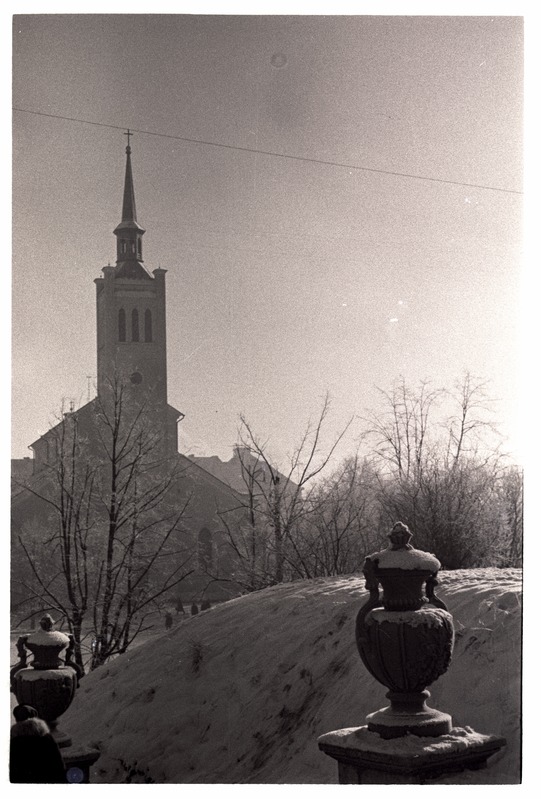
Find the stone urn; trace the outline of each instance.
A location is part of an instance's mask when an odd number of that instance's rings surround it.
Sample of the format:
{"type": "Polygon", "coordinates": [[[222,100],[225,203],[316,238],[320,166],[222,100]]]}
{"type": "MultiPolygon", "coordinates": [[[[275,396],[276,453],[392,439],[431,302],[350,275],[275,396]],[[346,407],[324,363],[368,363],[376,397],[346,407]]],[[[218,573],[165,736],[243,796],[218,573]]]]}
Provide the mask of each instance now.
{"type": "Polygon", "coordinates": [[[451,660],[454,637],[452,617],[444,604],[433,592],[437,584],[436,576],[441,564],[434,555],[413,548],[410,542],[412,535],[407,526],[398,521],[389,535],[390,543],[388,548],[367,558],[363,569],[370,598],[359,612],[356,621],[356,642],[361,659],[370,673],[389,690],[386,695],[392,704],[367,716],[368,729],[386,739],[395,738],[409,734],[434,737],[450,733],[452,726],[451,716],[427,706],[425,701],[431,696],[427,688],[447,670],[451,660]]]}
{"type": "Polygon", "coordinates": [[[71,740],[67,734],[58,730],[58,717],[64,713],[72,702],[80,678],[84,672],[72,659],[74,648],[74,637],[53,629],[54,623],[50,615],[46,614],[40,621],[41,628],[38,632],[18,638],[17,647],[20,660],[11,670],[11,690],[16,696],[19,704],[31,705],[38,711],[38,715],[47,722],[55,739],[60,747],[71,746],[71,740]],[[31,665],[27,665],[28,652],[34,657],[31,665]],[[63,661],[59,655],[66,649],[63,661]]]}

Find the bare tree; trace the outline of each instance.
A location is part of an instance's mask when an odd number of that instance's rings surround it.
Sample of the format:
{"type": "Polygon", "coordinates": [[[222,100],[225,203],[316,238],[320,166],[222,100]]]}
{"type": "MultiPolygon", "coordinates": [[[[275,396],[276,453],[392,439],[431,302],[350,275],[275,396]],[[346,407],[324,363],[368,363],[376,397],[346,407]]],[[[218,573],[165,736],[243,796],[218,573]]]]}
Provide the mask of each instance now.
{"type": "Polygon", "coordinates": [[[506,523],[507,534],[502,554],[502,565],[513,567],[521,567],[523,559],[522,553],[523,547],[523,474],[521,469],[516,466],[511,466],[504,470],[501,481],[501,492],[504,516],[506,523]]]}
{"type": "Polygon", "coordinates": [[[474,377],[467,371],[461,380],[456,382],[453,390],[443,393],[450,398],[455,407],[455,411],[447,418],[444,424],[445,434],[447,438],[447,465],[453,467],[461,463],[464,456],[482,459],[485,454],[490,462],[498,452],[501,437],[492,420],[491,405],[493,401],[487,394],[488,386],[487,382],[474,377]]]}
{"type": "Polygon", "coordinates": [[[428,382],[424,381],[415,389],[408,387],[403,377],[393,385],[391,392],[378,389],[383,401],[383,407],[371,413],[364,419],[368,434],[372,440],[373,451],[380,465],[387,464],[388,470],[402,480],[408,480],[421,475],[424,466],[431,456],[432,443],[430,437],[432,414],[440,402],[444,393],[441,389],[433,389],[428,382]]]}
{"type": "Polygon", "coordinates": [[[415,389],[409,388],[402,379],[390,393],[382,392],[385,408],[368,416],[368,438],[373,441],[373,464],[379,476],[378,494],[383,526],[399,519],[410,525],[415,532],[416,542],[420,547],[434,550],[446,568],[455,568],[497,564],[504,534],[500,497],[500,482],[503,472],[504,461],[491,417],[485,384],[467,373],[453,391],[434,389],[425,382],[415,389]]]}
{"type": "Polygon", "coordinates": [[[124,652],[145,627],[149,613],[157,608],[161,598],[188,576],[191,554],[181,542],[182,519],[190,499],[189,495],[180,501],[172,489],[182,478],[176,460],[169,464],[164,458],[160,436],[144,403],[138,406],[130,402],[123,381],[115,379],[105,397],[94,400],[91,431],[80,431],[79,413],[65,414],[51,433],[56,449],[39,483],[26,485],[26,490],[42,501],[52,512],[54,528],[42,543],[50,553],[47,569],[36,556],[36,549],[21,535],[18,540],[33,574],[31,592],[64,615],[75,638],[78,662],[82,664],[81,646],[84,626],[90,622],[93,636],[91,668],[98,666],[114,655],[124,652]]]}
{"type": "Polygon", "coordinates": [[[356,455],[346,459],[330,476],[319,482],[310,499],[310,512],[306,515],[299,538],[299,545],[305,553],[304,560],[310,564],[311,576],[332,576],[360,571],[367,555],[382,543],[378,528],[376,496],[376,477],[369,463],[356,455]]]}
{"type": "Polygon", "coordinates": [[[97,462],[88,458],[85,438],[80,434],[77,415],[62,412],[59,423],[53,428],[52,441],[53,453],[43,471],[25,487],[26,492],[41,502],[40,522],[26,524],[18,537],[18,543],[27,567],[21,581],[31,607],[39,606],[53,608],[66,617],[76,643],[76,661],[82,666],[81,644],[83,636],[83,624],[89,607],[91,558],[88,539],[96,529],[97,511],[96,481],[98,470],[97,462]]]}
{"type": "Polygon", "coordinates": [[[349,427],[350,422],[334,437],[330,446],[322,450],[321,441],[330,410],[330,401],[327,395],[315,421],[309,421],[286,465],[277,465],[269,452],[268,442],[259,437],[245,417],[241,415],[237,453],[245,489],[243,502],[231,511],[221,515],[232,548],[237,558],[237,579],[250,590],[289,579],[312,577],[313,567],[302,543],[301,527],[307,515],[314,510],[317,479],[329,464],[339,444],[349,427]],[[244,523],[238,524],[232,515],[241,513],[244,523]]]}

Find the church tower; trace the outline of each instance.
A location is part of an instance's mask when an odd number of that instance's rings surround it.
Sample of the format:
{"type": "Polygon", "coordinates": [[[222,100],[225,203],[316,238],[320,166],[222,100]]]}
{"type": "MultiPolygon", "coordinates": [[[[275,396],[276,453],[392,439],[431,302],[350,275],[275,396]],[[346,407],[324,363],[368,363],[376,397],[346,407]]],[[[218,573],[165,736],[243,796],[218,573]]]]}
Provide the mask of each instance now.
{"type": "Polygon", "coordinates": [[[128,139],[121,221],[115,229],[117,258],[115,266],[107,266],[102,269],[103,277],[96,279],[97,323],[97,382],[98,398],[104,399],[114,382],[120,381],[126,389],[129,401],[137,406],[143,406],[164,432],[169,454],[177,451],[176,423],[182,414],[167,404],[166,314],[165,299],[165,270],[158,268],[149,273],[143,264],[142,239],[145,231],[137,221],[129,139],[131,134],[128,130],[128,139]]]}

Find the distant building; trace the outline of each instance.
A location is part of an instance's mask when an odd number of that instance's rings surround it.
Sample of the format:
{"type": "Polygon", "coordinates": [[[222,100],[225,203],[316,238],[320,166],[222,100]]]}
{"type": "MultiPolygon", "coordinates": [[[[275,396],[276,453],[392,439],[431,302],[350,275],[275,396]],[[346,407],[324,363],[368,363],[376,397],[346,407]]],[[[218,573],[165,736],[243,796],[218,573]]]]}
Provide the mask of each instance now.
{"type": "Polygon", "coordinates": [[[216,456],[202,456],[188,455],[187,457],[195,463],[222,481],[241,494],[247,493],[249,481],[252,475],[261,487],[271,483],[271,476],[265,463],[254,455],[249,448],[236,446],[234,450],[234,454],[229,461],[223,461],[216,456]]]}
{"type": "Polygon", "coordinates": [[[11,459],[11,475],[14,480],[24,480],[29,478],[33,472],[33,459],[29,457],[25,457],[21,459],[11,459]]]}

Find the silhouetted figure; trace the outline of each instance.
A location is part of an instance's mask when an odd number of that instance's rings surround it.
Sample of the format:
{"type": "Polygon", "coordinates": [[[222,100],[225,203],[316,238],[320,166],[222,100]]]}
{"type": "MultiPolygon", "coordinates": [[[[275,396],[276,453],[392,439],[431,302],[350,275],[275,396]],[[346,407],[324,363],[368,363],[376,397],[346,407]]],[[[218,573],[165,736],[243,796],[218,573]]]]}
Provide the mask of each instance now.
{"type": "Polygon", "coordinates": [[[201,606],[201,609],[202,611],[210,609],[211,605],[211,604],[209,600],[204,600],[201,606]]]}
{"type": "Polygon", "coordinates": [[[175,604],[177,614],[180,613],[185,613],[182,601],[180,597],[176,599],[176,606],[175,604]]]}
{"type": "Polygon", "coordinates": [[[191,607],[191,615],[196,615],[199,611],[197,604],[193,603],[191,607]]]}
{"type": "Polygon", "coordinates": [[[169,630],[172,626],[173,622],[173,617],[171,613],[167,612],[165,616],[165,628],[169,630]]]}
{"type": "Polygon", "coordinates": [[[46,722],[38,717],[37,709],[27,705],[19,705],[14,708],[13,712],[16,722],[11,728],[10,741],[10,783],[66,783],[65,767],[57,744],[52,735],[46,722]]]}

